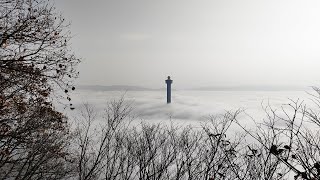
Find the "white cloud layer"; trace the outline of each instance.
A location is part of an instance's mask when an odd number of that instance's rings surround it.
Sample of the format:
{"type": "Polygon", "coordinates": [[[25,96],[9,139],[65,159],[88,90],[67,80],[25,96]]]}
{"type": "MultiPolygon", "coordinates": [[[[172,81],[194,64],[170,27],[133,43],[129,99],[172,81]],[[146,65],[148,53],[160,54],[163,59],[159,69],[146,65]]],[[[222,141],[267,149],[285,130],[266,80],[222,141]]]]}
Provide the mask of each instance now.
{"type": "Polygon", "coordinates": [[[76,109],[80,109],[81,105],[86,102],[92,105],[96,108],[97,112],[101,114],[105,108],[108,101],[118,99],[124,95],[126,101],[132,104],[133,110],[133,114],[136,118],[137,121],[169,123],[170,122],[176,123],[182,125],[194,125],[199,126],[201,122],[208,120],[209,115],[216,115],[225,113],[227,111],[234,111],[240,109],[245,110],[245,113],[240,114],[239,119],[243,125],[248,125],[252,123],[249,115],[258,122],[262,122],[266,118],[262,105],[266,106],[269,104],[276,109],[281,110],[281,106],[290,102],[289,98],[297,101],[298,98],[307,100],[311,97],[306,92],[300,91],[294,91],[290,92],[286,91],[271,91],[267,92],[259,91],[228,91],[224,92],[218,91],[174,91],[172,102],[171,104],[166,104],[166,94],[162,91],[140,91],[132,92],[98,91],[88,91],[80,90],[75,94],[73,96],[73,103],[76,109]]]}

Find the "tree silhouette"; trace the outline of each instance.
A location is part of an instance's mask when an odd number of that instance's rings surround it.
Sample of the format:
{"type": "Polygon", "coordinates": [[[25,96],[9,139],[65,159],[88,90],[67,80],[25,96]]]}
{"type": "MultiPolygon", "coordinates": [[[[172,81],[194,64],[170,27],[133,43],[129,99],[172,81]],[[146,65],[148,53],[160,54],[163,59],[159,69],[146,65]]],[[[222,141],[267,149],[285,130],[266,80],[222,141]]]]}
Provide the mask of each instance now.
{"type": "Polygon", "coordinates": [[[72,85],[72,81],[78,74],[75,69],[79,61],[70,51],[68,47],[68,42],[70,39],[70,33],[68,29],[68,25],[62,16],[55,13],[55,9],[48,1],[42,0],[0,0],[0,7],[0,116],[0,178],[35,179],[58,179],[64,177],[67,171],[66,166],[67,153],[65,148],[68,131],[66,118],[60,113],[56,111],[52,103],[53,98],[59,96],[59,89],[67,92],[70,89],[75,90],[72,85]]]}

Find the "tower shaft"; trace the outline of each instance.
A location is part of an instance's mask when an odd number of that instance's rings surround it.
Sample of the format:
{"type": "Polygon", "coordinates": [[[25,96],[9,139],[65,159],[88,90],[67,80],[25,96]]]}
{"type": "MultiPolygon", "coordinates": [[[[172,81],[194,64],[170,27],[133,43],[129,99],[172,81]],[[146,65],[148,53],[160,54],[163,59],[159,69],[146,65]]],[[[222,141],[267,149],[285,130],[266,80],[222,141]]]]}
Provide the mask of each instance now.
{"type": "Polygon", "coordinates": [[[171,103],[171,89],[172,79],[171,81],[170,76],[167,77],[169,78],[165,81],[167,85],[167,102],[168,104],[171,103]]]}

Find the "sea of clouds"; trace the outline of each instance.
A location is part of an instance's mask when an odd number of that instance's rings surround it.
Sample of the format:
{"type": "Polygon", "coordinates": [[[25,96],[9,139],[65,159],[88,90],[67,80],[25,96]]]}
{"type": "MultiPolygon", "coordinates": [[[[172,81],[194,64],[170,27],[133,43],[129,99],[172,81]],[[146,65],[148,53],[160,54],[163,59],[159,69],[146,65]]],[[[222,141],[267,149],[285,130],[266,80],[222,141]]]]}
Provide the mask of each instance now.
{"type": "Polygon", "coordinates": [[[238,117],[239,122],[245,126],[252,125],[253,121],[260,122],[266,120],[266,114],[263,108],[269,105],[281,113],[282,107],[286,108],[286,104],[291,103],[291,100],[296,101],[303,101],[310,106],[314,106],[311,100],[313,98],[305,91],[177,91],[173,91],[172,101],[171,105],[166,103],[166,91],[110,91],[84,90],[78,89],[72,96],[72,102],[75,110],[71,112],[67,107],[64,111],[68,114],[73,117],[77,115],[83,104],[87,103],[91,105],[99,115],[103,116],[104,111],[109,101],[116,100],[123,97],[127,103],[131,105],[133,109],[132,114],[135,118],[135,122],[160,123],[166,124],[171,123],[179,125],[191,125],[196,127],[200,127],[201,123],[206,123],[213,116],[224,114],[228,111],[234,112],[238,110],[242,111],[238,117]]]}

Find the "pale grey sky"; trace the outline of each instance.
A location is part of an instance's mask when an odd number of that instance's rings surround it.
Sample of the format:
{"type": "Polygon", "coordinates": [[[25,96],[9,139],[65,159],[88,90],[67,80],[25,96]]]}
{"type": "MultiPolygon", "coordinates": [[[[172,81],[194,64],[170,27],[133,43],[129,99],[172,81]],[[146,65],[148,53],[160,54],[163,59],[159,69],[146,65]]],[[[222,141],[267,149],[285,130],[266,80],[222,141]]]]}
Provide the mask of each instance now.
{"type": "Polygon", "coordinates": [[[72,40],[72,46],[77,55],[84,59],[79,67],[80,77],[76,83],[90,85],[134,85],[157,88],[165,86],[164,79],[171,74],[175,88],[188,88],[208,86],[276,85],[302,86],[319,85],[320,71],[320,1],[315,0],[185,0],[55,0],[58,11],[62,12],[66,19],[72,22],[71,30],[74,36],[72,40]]]}

